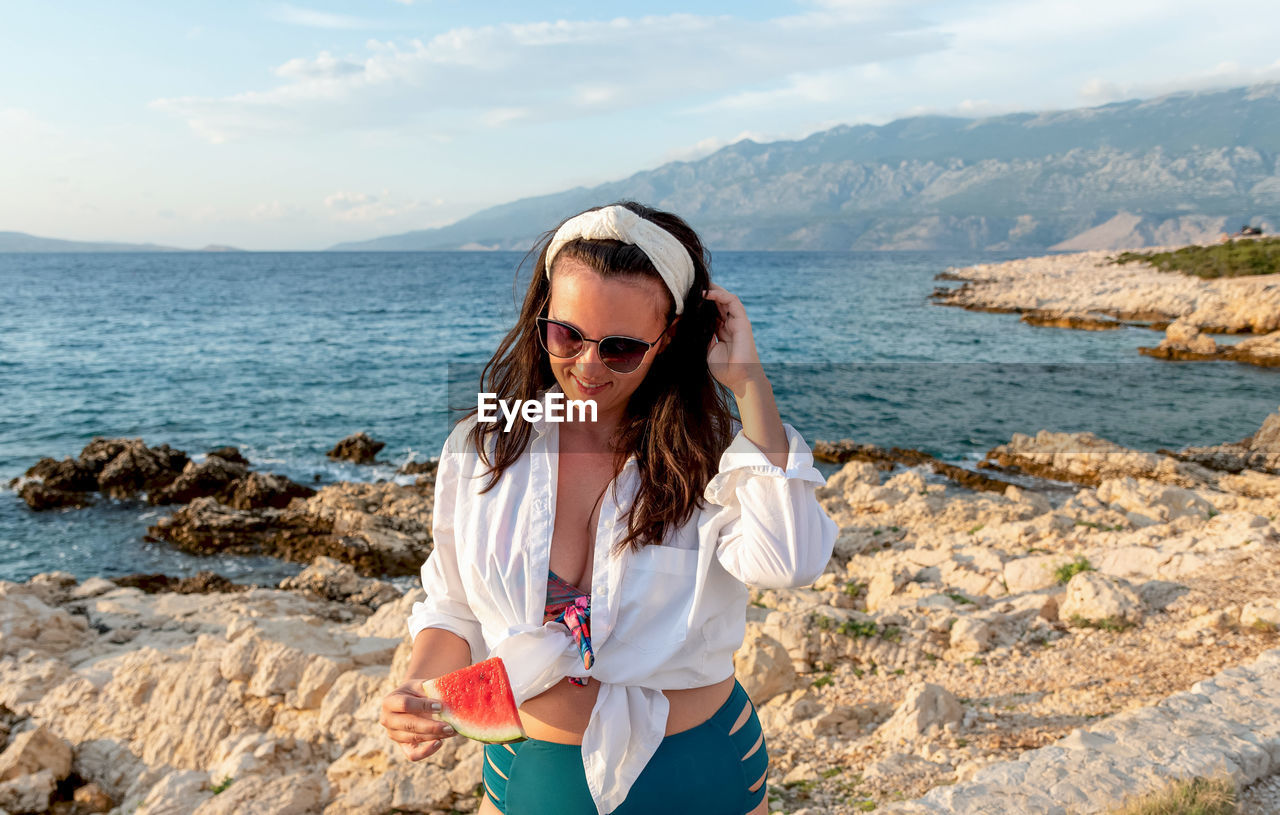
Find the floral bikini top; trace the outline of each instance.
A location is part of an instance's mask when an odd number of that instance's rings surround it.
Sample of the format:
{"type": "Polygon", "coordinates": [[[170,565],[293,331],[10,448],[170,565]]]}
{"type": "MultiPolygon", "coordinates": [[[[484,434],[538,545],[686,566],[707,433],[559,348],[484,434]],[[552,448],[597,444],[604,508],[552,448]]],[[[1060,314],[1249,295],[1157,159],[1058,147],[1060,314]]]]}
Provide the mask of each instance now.
{"type": "MultiPolygon", "coordinates": [[[[594,661],[589,632],[590,603],[590,594],[569,583],[548,568],[547,596],[543,623],[553,621],[564,623],[577,643],[585,668],[590,668],[594,661]]],[[[584,677],[568,677],[569,681],[580,686],[585,686],[588,680],[584,677]]]]}

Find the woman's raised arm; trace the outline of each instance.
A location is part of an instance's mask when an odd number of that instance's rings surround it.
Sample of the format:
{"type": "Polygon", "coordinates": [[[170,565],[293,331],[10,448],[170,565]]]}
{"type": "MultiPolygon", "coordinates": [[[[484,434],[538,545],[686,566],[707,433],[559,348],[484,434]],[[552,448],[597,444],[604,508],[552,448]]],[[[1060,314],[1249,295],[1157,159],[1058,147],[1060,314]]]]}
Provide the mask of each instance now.
{"type": "Polygon", "coordinates": [[[763,588],[784,588],[808,585],[820,576],[831,556],[838,528],[816,500],[815,489],[826,481],[814,465],[811,451],[798,432],[781,421],[771,388],[760,362],[749,319],[739,298],[721,287],[711,283],[705,297],[717,304],[719,315],[716,332],[708,347],[708,365],[719,382],[732,390],[737,402],[742,427],[721,457],[718,474],[712,478],[703,494],[707,501],[725,508],[718,516],[717,556],[725,569],[747,585],[763,588]]]}

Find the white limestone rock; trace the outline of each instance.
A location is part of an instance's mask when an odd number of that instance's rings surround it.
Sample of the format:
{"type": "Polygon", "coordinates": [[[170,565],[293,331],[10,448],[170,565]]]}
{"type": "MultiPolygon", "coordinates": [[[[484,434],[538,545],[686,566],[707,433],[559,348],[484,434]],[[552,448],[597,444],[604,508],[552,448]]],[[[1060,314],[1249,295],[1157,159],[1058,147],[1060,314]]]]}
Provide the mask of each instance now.
{"type": "Polygon", "coordinates": [[[1212,337],[1201,333],[1196,324],[1184,318],[1180,318],[1169,325],[1166,329],[1166,337],[1158,344],[1160,349],[1183,350],[1198,354],[1215,354],[1218,346],[1212,337]]]}
{"type": "Polygon", "coordinates": [[[88,624],[83,617],[75,616],[62,609],[48,605],[34,592],[19,584],[0,582],[0,620],[5,622],[0,627],[0,655],[20,653],[25,648],[48,654],[59,654],[81,645],[85,640],[88,624]]]}
{"type": "Polygon", "coordinates": [[[1055,585],[1057,581],[1055,570],[1071,561],[1070,556],[1060,555],[1033,555],[1012,559],[1005,563],[1002,575],[1009,592],[1015,594],[1041,589],[1055,585]]]}
{"type": "Polygon", "coordinates": [[[318,556],[298,575],[284,579],[279,586],[283,589],[302,591],[327,600],[357,603],[376,609],[399,599],[402,593],[391,584],[385,581],[360,576],[351,565],[323,556],[318,556]]]}
{"type": "Polygon", "coordinates": [[[50,800],[57,786],[53,773],[48,770],[41,770],[34,773],[17,777],[0,783],[0,810],[15,815],[23,815],[48,812],[50,800]]]}
{"type": "Polygon", "coordinates": [[[251,776],[233,779],[232,783],[221,792],[206,799],[192,811],[192,815],[237,815],[248,812],[257,812],[266,815],[309,815],[321,809],[328,788],[321,773],[305,771],[284,776],[251,776]]]}
{"type": "Polygon", "coordinates": [[[973,654],[981,653],[990,649],[996,636],[996,630],[988,620],[970,616],[960,616],[952,627],[949,636],[949,642],[951,649],[960,653],[973,654]]]}
{"type": "Polygon", "coordinates": [[[1005,490],[1004,495],[1008,500],[1028,505],[1031,509],[1033,515],[1042,515],[1052,511],[1052,506],[1050,501],[1043,493],[1032,490],[1021,488],[1015,485],[1009,485],[1005,490]]]}
{"type": "Polygon", "coordinates": [[[924,780],[948,775],[954,772],[952,765],[930,761],[920,756],[908,753],[893,753],[868,766],[861,774],[865,782],[890,782],[898,788],[917,783],[924,780]]]}
{"type": "Polygon", "coordinates": [[[901,568],[891,568],[893,569],[879,571],[872,577],[868,586],[865,599],[867,611],[875,611],[885,607],[889,598],[903,588],[911,579],[911,572],[901,568]]]}
{"type": "Polygon", "coordinates": [[[1133,524],[1143,526],[1166,522],[1182,517],[1208,518],[1215,510],[1214,506],[1194,490],[1162,483],[1148,479],[1140,479],[1127,476],[1104,480],[1097,489],[1098,498],[1115,510],[1124,512],[1133,524]]]}
{"type": "Polygon", "coordinates": [[[917,682],[909,688],[903,701],[895,710],[891,717],[876,730],[876,736],[887,743],[911,742],[928,733],[962,721],[964,713],[963,707],[956,696],[940,685],[926,682],[917,682]]]}
{"type": "Polygon", "coordinates": [[[1092,622],[1107,620],[1137,624],[1142,621],[1144,614],[1142,599],[1139,594],[1128,581],[1108,576],[1095,571],[1084,571],[1073,576],[1067,585],[1066,595],[1059,608],[1059,615],[1064,621],[1079,618],[1092,622]]]}
{"type": "Polygon", "coordinates": [[[118,588],[115,583],[111,581],[100,577],[95,576],[87,579],[80,585],[71,590],[70,595],[70,599],[86,599],[95,597],[118,588]]]}
{"type": "Polygon", "coordinates": [[[7,781],[44,770],[49,771],[57,782],[69,777],[72,764],[72,750],[70,745],[54,734],[43,724],[32,730],[22,732],[12,738],[8,746],[0,756],[0,781],[7,781]]]}
{"type": "Polygon", "coordinates": [[[1241,611],[1239,621],[1242,626],[1261,628],[1280,628],[1280,598],[1271,598],[1252,601],[1246,604],[1241,611]]]}
{"type": "Polygon", "coordinates": [[[734,655],[735,672],[748,695],[757,707],[781,693],[785,693],[793,689],[798,683],[798,676],[786,648],[774,638],[764,633],[759,623],[748,623],[743,645],[734,655]]]}
{"type": "Polygon", "coordinates": [[[1201,639],[1226,630],[1236,624],[1240,618],[1241,609],[1237,606],[1225,609],[1217,610],[1196,616],[1178,629],[1174,636],[1176,640],[1185,645],[1197,644],[1201,639]]]}
{"type": "Polygon", "coordinates": [[[841,469],[828,478],[825,485],[817,489],[816,494],[818,498],[842,497],[857,485],[879,486],[881,481],[879,469],[871,462],[852,460],[845,463],[841,469]]]}
{"type": "Polygon", "coordinates": [[[323,655],[314,655],[308,660],[296,688],[289,690],[286,695],[287,703],[298,709],[318,709],[326,694],[340,675],[355,666],[353,661],[345,659],[340,661],[323,655]]]}
{"type": "Polygon", "coordinates": [[[36,595],[44,603],[51,606],[61,604],[67,600],[71,591],[77,584],[77,580],[74,575],[61,571],[55,571],[36,574],[25,585],[20,587],[36,595]]]}

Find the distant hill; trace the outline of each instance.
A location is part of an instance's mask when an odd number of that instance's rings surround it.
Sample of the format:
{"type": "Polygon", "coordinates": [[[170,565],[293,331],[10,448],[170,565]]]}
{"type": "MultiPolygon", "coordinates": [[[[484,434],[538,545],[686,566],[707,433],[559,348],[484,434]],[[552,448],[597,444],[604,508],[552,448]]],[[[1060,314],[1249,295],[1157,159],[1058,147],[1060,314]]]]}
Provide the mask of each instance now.
{"type": "Polygon", "coordinates": [[[798,140],[760,144],[746,139],[694,162],[673,162],[623,180],[526,199],[486,209],[449,226],[336,245],[331,250],[528,249],[541,232],[584,207],[630,198],[673,211],[688,219],[714,249],[793,250],[965,249],[1020,250],[1118,248],[1205,240],[1249,222],[1274,232],[1280,223],[1280,82],[1243,88],[1177,94],[1066,111],[1012,114],[981,119],[935,116],[912,117],[880,126],[841,126],[798,140]]]}
{"type": "Polygon", "coordinates": [[[0,252],[38,253],[45,252],[180,252],[199,251],[238,252],[245,251],[234,247],[218,245],[209,245],[200,250],[191,250],[148,243],[138,244],[111,242],[86,242],[40,237],[20,232],[0,231],[0,252]]]}

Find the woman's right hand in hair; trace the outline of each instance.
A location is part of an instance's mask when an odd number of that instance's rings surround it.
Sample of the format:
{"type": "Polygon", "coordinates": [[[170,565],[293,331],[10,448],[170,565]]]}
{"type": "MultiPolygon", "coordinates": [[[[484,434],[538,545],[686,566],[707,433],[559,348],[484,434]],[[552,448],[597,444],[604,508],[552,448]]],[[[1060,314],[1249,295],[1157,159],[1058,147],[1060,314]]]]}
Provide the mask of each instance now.
{"type": "Polygon", "coordinates": [[[391,739],[399,744],[409,761],[419,761],[435,753],[442,745],[442,740],[457,735],[451,726],[434,718],[434,714],[440,710],[440,702],[424,695],[421,680],[409,680],[383,698],[380,723],[387,731],[391,739]]]}

